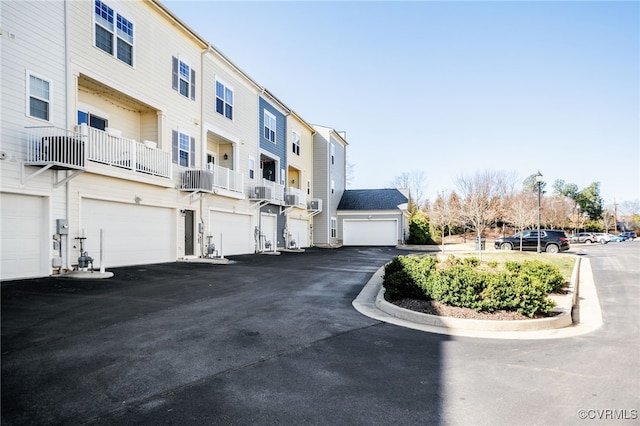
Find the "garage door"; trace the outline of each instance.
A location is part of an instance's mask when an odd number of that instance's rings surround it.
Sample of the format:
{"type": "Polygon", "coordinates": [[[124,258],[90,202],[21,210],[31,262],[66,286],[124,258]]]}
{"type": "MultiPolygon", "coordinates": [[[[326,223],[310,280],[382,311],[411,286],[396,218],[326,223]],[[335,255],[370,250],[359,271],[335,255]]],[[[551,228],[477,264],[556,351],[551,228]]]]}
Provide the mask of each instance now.
{"type": "Polygon", "coordinates": [[[297,247],[308,247],[308,221],[299,219],[289,218],[288,221],[288,231],[291,235],[291,239],[295,241],[297,247]]]}
{"type": "Polygon", "coordinates": [[[390,220],[343,220],[343,245],[372,246],[393,246],[397,245],[398,239],[398,224],[396,219],[390,220]]]}
{"type": "Polygon", "coordinates": [[[215,245],[219,255],[225,256],[232,255],[254,253],[254,243],[253,228],[251,222],[251,216],[247,215],[212,211],[210,214],[210,233],[213,237],[212,240],[215,245]]]}
{"type": "Polygon", "coordinates": [[[261,232],[263,244],[263,250],[275,250],[277,246],[277,238],[276,233],[277,221],[277,217],[274,215],[262,213],[261,226],[261,232]],[[265,240],[271,243],[270,248],[267,248],[264,244],[265,240]]]}
{"type": "Polygon", "coordinates": [[[0,256],[0,279],[5,280],[35,277],[48,275],[51,271],[48,267],[48,249],[51,239],[45,238],[47,225],[46,202],[44,197],[2,193],[0,197],[0,233],[1,237],[0,256]]]}
{"type": "Polygon", "coordinates": [[[94,266],[99,267],[100,245],[100,229],[104,229],[104,264],[108,267],[176,261],[176,232],[175,227],[176,220],[174,210],[167,208],[84,199],[81,208],[82,214],[81,227],[85,230],[87,239],[85,247],[89,255],[94,258],[94,266]]]}

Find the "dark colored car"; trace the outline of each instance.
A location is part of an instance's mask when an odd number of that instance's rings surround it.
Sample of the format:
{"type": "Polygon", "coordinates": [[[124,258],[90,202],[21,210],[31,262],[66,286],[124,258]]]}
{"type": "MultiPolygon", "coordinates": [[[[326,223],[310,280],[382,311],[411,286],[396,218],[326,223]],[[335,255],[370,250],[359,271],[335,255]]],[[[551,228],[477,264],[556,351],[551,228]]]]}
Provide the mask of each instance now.
{"type": "Polygon", "coordinates": [[[576,243],[585,243],[590,244],[594,243],[598,241],[598,238],[595,233],[587,232],[581,232],[583,233],[578,233],[573,235],[570,237],[570,241],[576,243]]]}
{"type": "MultiPolygon", "coordinates": [[[[495,240],[495,248],[503,250],[520,250],[522,243],[522,250],[533,251],[537,251],[538,235],[538,230],[526,230],[509,237],[500,237],[495,240]]],[[[564,231],[560,230],[540,230],[540,243],[541,251],[549,253],[556,253],[568,250],[570,249],[569,239],[564,231]]]]}
{"type": "Polygon", "coordinates": [[[637,236],[635,232],[623,232],[619,234],[619,236],[625,238],[625,239],[634,240],[637,236]]]}

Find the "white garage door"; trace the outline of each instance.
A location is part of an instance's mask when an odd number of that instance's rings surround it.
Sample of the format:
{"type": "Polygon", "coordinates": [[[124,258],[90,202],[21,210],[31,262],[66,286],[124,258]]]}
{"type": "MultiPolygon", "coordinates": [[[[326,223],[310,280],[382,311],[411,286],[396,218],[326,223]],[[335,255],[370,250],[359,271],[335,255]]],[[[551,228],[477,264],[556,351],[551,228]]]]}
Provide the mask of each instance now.
{"type": "Polygon", "coordinates": [[[0,197],[0,233],[1,237],[0,256],[0,279],[5,280],[27,278],[47,275],[51,272],[48,266],[48,249],[51,238],[45,238],[48,214],[44,197],[2,193],[0,197]]]}
{"type": "Polygon", "coordinates": [[[277,222],[277,217],[274,215],[263,213],[261,215],[261,235],[264,250],[275,250],[277,247],[277,238],[276,234],[277,222]],[[265,242],[267,241],[271,243],[269,248],[266,247],[265,242]]]}
{"type": "MultiPolygon", "coordinates": [[[[81,226],[86,232],[85,248],[94,260],[94,267],[100,267],[100,228],[104,231],[104,264],[108,267],[176,261],[175,227],[176,220],[174,210],[168,208],[85,199],[81,207],[82,215],[81,226]]],[[[72,258],[78,255],[72,253],[72,258]]]]}
{"type": "Polygon", "coordinates": [[[219,255],[225,256],[230,255],[245,254],[254,252],[254,242],[253,229],[251,223],[251,216],[247,215],[212,211],[210,214],[210,235],[213,236],[212,241],[215,245],[219,255]]]}
{"type": "Polygon", "coordinates": [[[393,246],[397,245],[398,239],[398,223],[396,219],[387,219],[383,220],[343,220],[343,245],[372,246],[393,246]]]}
{"type": "Polygon", "coordinates": [[[291,239],[295,241],[295,246],[299,248],[308,247],[308,221],[299,219],[289,218],[288,221],[288,231],[291,235],[291,239]]]}

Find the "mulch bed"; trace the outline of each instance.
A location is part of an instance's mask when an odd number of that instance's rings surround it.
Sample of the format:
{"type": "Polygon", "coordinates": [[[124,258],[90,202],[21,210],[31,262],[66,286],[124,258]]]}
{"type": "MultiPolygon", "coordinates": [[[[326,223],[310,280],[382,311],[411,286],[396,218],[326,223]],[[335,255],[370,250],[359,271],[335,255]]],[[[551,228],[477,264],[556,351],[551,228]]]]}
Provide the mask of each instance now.
{"type": "Polygon", "coordinates": [[[430,300],[402,299],[391,303],[397,306],[414,311],[427,314],[457,318],[469,319],[492,320],[525,320],[541,318],[548,318],[557,314],[551,312],[546,315],[537,315],[532,318],[513,311],[479,312],[469,308],[464,308],[449,306],[437,301],[430,300]]]}

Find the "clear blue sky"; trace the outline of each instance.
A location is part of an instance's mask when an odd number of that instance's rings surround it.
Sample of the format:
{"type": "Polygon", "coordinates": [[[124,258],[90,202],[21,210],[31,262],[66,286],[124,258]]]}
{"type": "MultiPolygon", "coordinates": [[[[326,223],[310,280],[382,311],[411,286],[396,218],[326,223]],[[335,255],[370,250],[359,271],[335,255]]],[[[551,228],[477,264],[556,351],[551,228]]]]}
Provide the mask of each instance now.
{"type": "Polygon", "coordinates": [[[640,199],[640,2],[469,1],[359,2],[271,2],[165,1],[166,5],[184,22],[228,56],[239,67],[309,122],[347,131],[348,159],[355,167],[351,189],[388,187],[394,178],[404,172],[424,170],[427,196],[432,200],[439,191],[454,189],[457,176],[487,169],[514,172],[523,179],[539,170],[550,185],[558,178],[577,185],[581,189],[598,180],[606,204],[640,199]]]}

